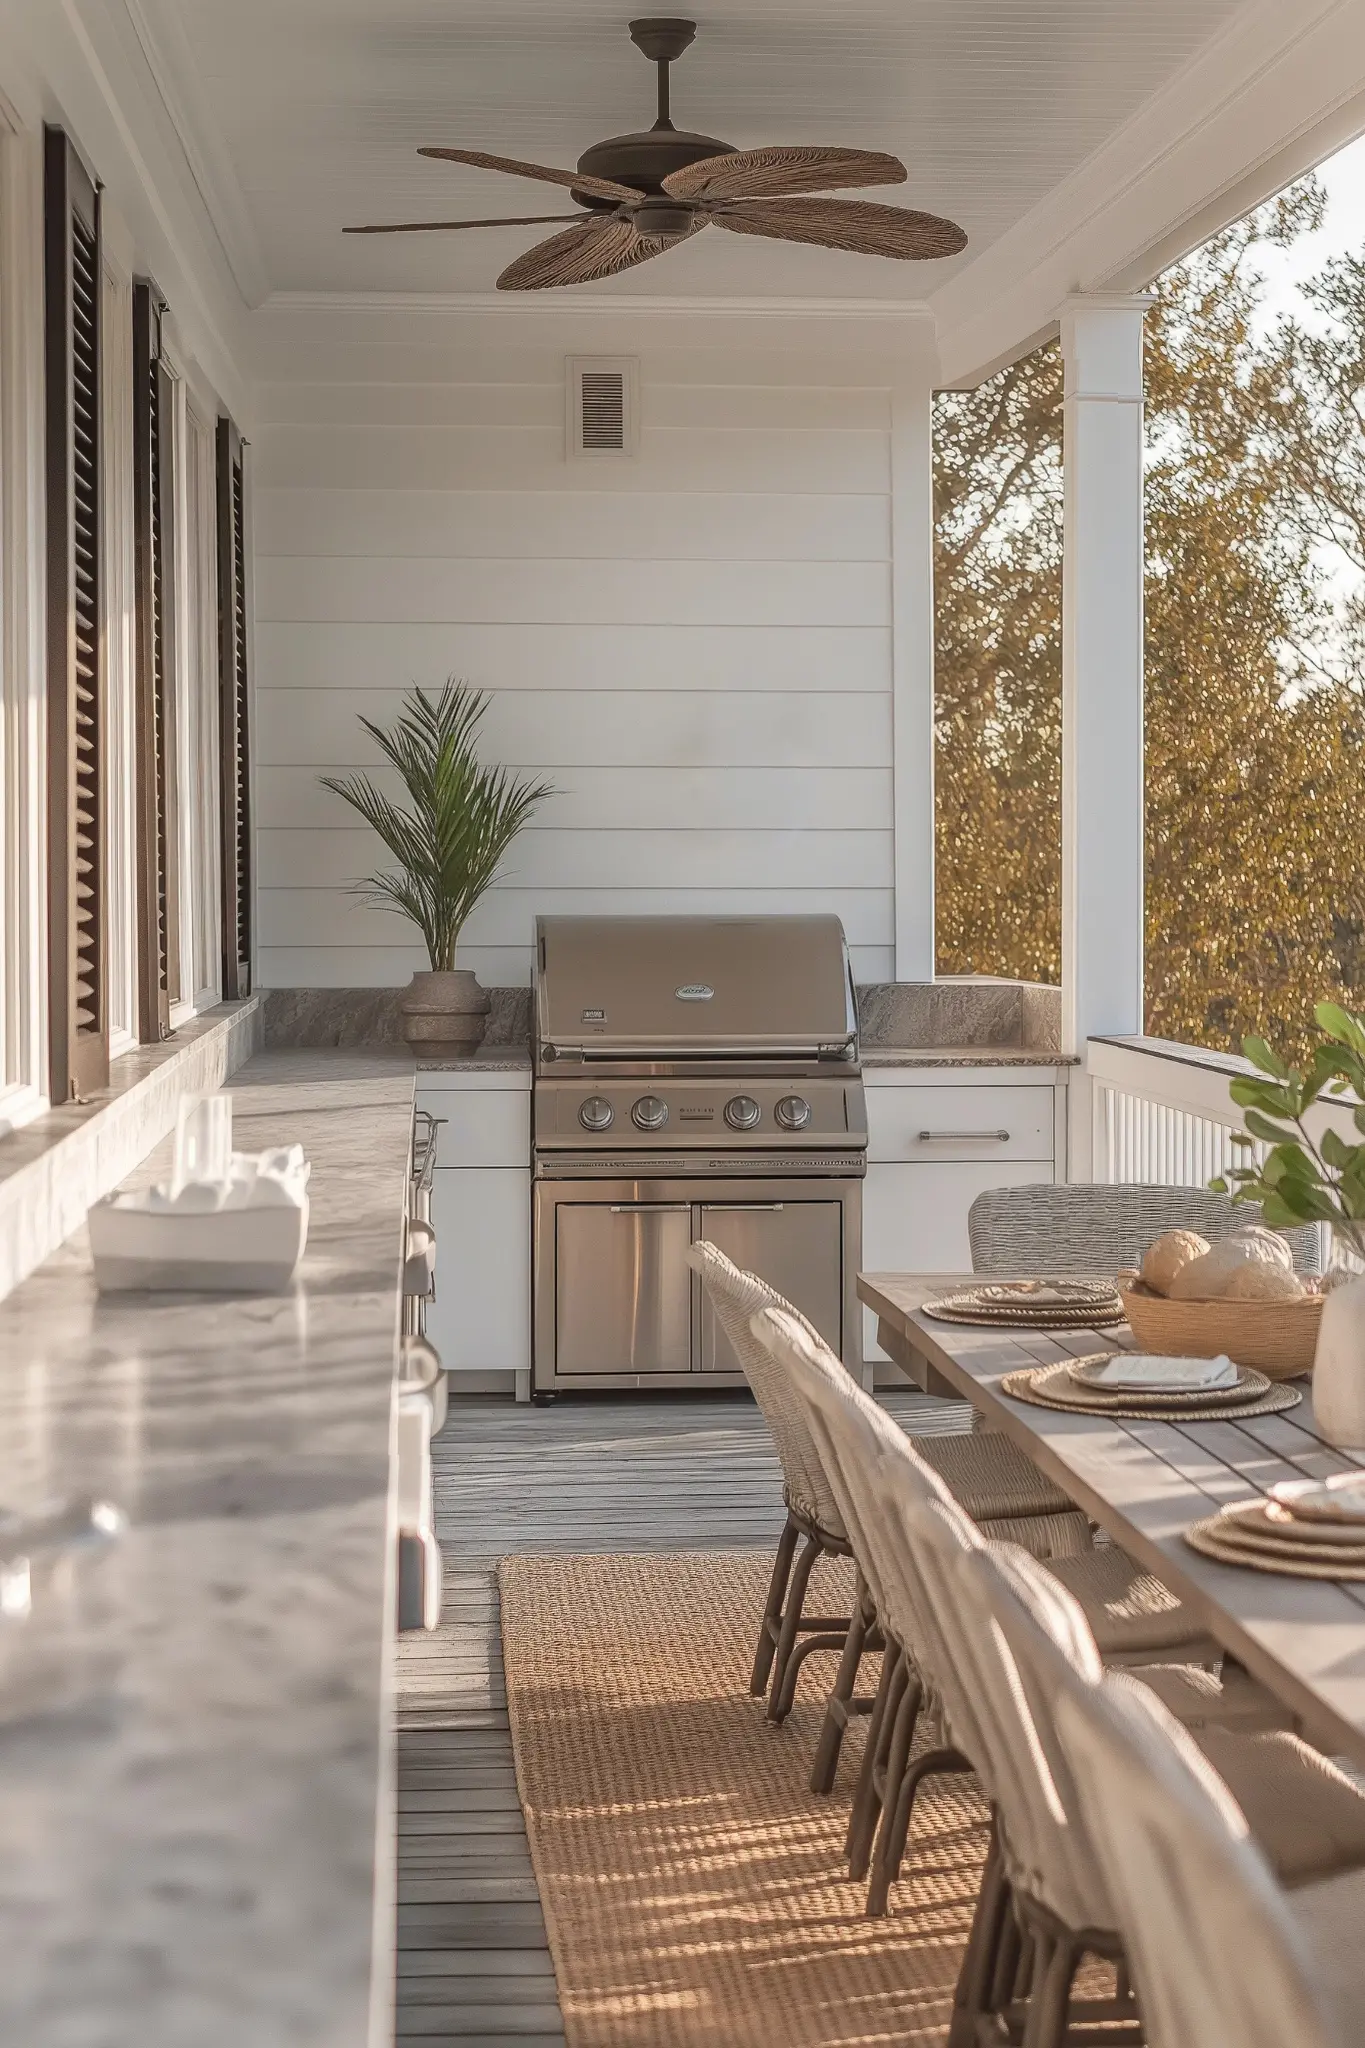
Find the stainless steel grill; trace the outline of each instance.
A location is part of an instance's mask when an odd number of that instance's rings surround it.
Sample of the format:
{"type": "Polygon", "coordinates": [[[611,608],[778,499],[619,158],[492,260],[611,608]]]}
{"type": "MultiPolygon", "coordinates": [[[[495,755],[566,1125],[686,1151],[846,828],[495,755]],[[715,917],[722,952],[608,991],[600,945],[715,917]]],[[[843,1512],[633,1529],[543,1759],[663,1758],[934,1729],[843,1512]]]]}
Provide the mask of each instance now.
{"type": "Polygon", "coordinates": [[[690,1242],[707,1237],[798,1305],[841,1354],[860,1328],[853,1287],[859,1259],[866,1125],[853,988],[842,927],[835,917],[544,918],[538,922],[533,1101],[534,1393],[541,1400],[569,1388],[679,1387],[743,1383],[738,1366],[685,1259],[690,1242]]]}

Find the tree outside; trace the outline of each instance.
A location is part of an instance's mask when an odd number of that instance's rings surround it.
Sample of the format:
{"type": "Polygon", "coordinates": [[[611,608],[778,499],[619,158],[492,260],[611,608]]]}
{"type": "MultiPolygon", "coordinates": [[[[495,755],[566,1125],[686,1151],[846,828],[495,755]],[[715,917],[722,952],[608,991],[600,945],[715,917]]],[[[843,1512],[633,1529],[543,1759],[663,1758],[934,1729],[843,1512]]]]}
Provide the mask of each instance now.
{"type": "MultiPolygon", "coordinates": [[[[1292,1050],[1313,1038],[1313,1004],[1327,996],[1359,1010],[1365,1002],[1365,698],[1365,345],[1365,257],[1338,259],[1307,289],[1313,320],[1263,319],[1258,252],[1290,242],[1321,219],[1322,191],[1308,178],[1159,278],[1147,324],[1147,1030],[1225,1050],[1253,1030],[1292,1050]]],[[[1060,974],[1061,358],[1052,344],[968,393],[943,394],[935,417],[938,969],[1056,980],[1060,974]]]]}

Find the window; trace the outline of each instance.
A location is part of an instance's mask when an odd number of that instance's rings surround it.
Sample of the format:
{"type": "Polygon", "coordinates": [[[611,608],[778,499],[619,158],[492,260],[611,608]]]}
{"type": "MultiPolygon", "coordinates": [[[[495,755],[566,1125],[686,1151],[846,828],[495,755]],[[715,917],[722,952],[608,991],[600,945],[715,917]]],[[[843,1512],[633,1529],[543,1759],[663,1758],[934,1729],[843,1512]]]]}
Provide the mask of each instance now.
{"type": "Polygon", "coordinates": [[[135,714],[135,748],[138,1001],[138,1035],[144,1044],[170,1035],[172,1004],[181,1000],[181,922],[179,892],[180,861],[176,601],[177,584],[176,393],[162,354],[161,331],[164,303],[150,281],[138,280],[133,289],[133,422],[137,648],[135,714]]]}
{"type": "Polygon", "coordinates": [[[62,130],[47,129],[44,156],[44,271],[47,495],[48,1083],[52,1102],[86,1098],[107,1085],[109,1060],[106,919],[105,665],[102,596],[101,346],[103,285],[98,192],[62,130]]]}
{"type": "Polygon", "coordinates": [[[244,455],[240,434],[230,418],[219,417],[217,440],[221,852],[222,996],[230,1001],[251,993],[252,883],[250,792],[247,551],[246,544],[244,455]]]}
{"type": "Polygon", "coordinates": [[[45,1106],[47,1057],[42,968],[46,902],[43,693],[45,619],[41,603],[43,473],[43,152],[39,138],[9,133],[0,106],[0,936],[0,1134],[27,1121],[45,1106]]]}
{"type": "Polygon", "coordinates": [[[183,601],[180,605],[183,732],[181,755],[183,788],[203,793],[198,801],[182,804],[182,875],[189,880],[182,893],[192,914],[183,944],[187,992],[199,1009],[218,1001],[222,969],[220,930],[220,852],[216,795],[219,779],[216,427],[214,408],[202,405],[186,386],[183,416],[183,458],[178,464],[184,502],[183,601]]]}

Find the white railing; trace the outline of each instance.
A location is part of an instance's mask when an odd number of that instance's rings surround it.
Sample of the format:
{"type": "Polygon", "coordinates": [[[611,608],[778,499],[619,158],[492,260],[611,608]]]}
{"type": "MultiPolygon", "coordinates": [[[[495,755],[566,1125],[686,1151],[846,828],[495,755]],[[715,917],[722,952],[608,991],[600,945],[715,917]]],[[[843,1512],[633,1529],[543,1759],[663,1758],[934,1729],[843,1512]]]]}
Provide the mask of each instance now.
{"type": "MultiPolygon", "coordinates": [[[[1258,1143],[1250,1151],[1231,1145],[1232,1134],[1242,1128],[1241,1114],[1227,1092],[1232,1076],[1255,1071],[1245,1059],[1159,1039],[1133,1038],[1088,1041],[1084,1071],[1090,1102],[1092,1146],[1090,1178],[1098,1182],[1200,1187],[1231,1165],[1263,1157],[1267,1148],[1258,1143]]],[[[1320,1105],[1309,1112],[1305,1125],[1315,1142],[1332,1125],[1350,1142],[1360,1141],[1352,1120],[1353,1097],[1349,1105],[1329,1110],[1320,1105]]],[[[1326,1228],[1322,1226],[1321,1258],[1330,1252],[1326,1228]]]]}
{"type": "Polygon", "coordinates": [[[1233,1147],[1231,1135],[1241,1129],[1241,1113],[1230,1100],[1227,1083],[1233,1074],[1250,1071],[1245,1060],[1159,1040],[1134,1038],[1121,1041],[1091,1040],[1086,1065],[1090,1086],[1094,1180],[1106,1183],[1138,1183],[1200,1187],[1238,1161],[1240,1148],[1233,1147]]]}

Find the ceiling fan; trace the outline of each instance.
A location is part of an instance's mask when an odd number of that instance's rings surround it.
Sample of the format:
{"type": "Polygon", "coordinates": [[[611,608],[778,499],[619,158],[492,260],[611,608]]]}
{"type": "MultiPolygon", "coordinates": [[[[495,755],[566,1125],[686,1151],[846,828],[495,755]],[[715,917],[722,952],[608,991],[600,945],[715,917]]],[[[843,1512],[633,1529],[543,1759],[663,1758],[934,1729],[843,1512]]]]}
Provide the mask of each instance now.
{"type": "Polygon", "coordinates": [[[957,224],[936,215],[864,201],[818,196],[829,189],[903,183],[908,173],[897,157],[879,152],[818,146],[767,147],[741,151],[720,140],[675,128],[670,118],[669,67],[694,40],[696,23],[681,18],[646,18],[629,23],[630,38],[658,68],[658,119],[649,131],[607,139],[587,149],[571,172],[460,148],[426,147],[419,154],[566,187],[586,214],[377,224],[345,229],[354,234],[437,232],[487,226],[574,223],[567,230],[537,244],[509,265],[497,279],[498,290],[544,289],[606,278],[656,256],[711,224],[739,234],[806,243],[901,260],[923,260],[958,254],[968,239],[957,224]]]}

